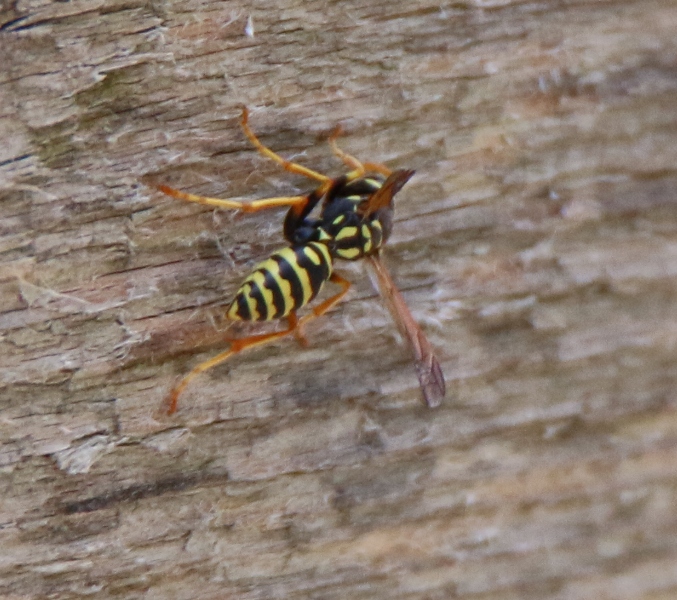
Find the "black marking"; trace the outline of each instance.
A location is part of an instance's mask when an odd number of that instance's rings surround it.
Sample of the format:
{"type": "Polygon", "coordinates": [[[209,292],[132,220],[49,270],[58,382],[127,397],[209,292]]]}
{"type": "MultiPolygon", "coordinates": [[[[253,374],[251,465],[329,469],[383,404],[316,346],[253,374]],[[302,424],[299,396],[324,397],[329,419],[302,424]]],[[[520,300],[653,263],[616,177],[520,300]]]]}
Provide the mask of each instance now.
{"type": "Polygon", "coordinates": [[[271,274],[270,269],[261,270],[265,277],[264,282],[265,287],[272,292],[273,300],[273,307],[268,307],[269,309],[274,307],[275,311],[274,315],[268,318],[277,318],[283,316],[285,313],[285,306],[286,304],[284,296],[273,274],[271,274]]]}
{"type": "Polygon", "coordinates": [[[232,304],[237,304],[237,309],[236,314],[243,320],[248,321],[252,320],[252,315],[250,311],[245,292],[240,291],[236,296],[232,304]]]}
{"type": "Polygon", "coordinates": [[[269,308],[266,303],[264,296],[259,286],[253,282],[250,282],[250,289],[248,295],[255,303],[255,307],[258,314],[257,321],[263,321],[268,320],[271,318],[269,314],[269,308]]]}
{"type": "MultiPolygon", "coordinates": [[[[271,257],[279,266],[279,274],[281,278],[287,280],[290,284],[293,302],[293,311],[303,306],[304,302],[304,294],[302,285],[296,270],[299,267],[291,264],[284,258],[277,254],[276,254],[271,257]]],[[[297,262],[299,257],[295,256],[297,262]]]]}
{"type": "Polygon", "coordinates": [[[316,265],[302,250],[297,255],[299,258],[299,266],[305,269],[309,277],[312,291],[311,300],[315,297],[329,277],[331,273],[330,267],[325,259],[325,255],[320,250],[315,248],[315,244],[306,247],[318,256],[320,263],[316,265]]]}

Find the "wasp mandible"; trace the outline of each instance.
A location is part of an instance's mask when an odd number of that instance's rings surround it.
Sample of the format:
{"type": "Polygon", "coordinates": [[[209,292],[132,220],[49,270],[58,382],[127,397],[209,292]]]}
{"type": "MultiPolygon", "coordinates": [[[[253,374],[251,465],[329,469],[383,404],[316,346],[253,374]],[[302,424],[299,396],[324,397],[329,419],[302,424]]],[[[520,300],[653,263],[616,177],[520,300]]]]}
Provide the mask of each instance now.
{"type": "Polygon", "coordinates": [[[223,362],[243,350],[268,343],[291,334],[305,342],[303,331],[308,322],[326,313],[344,297],[351,286],[350,282],[334,272],[334,260],[339,259],[354,261],[366,257],[374,272],[385,304],[411,349],[424,400],[429,407],[439,406],[445,394],[444,377],[431,345],[414,319],[381,259],[381,249],[391,233],[394,213],[393,197],[414,174],[413,170],[391,170],[380,163],[362,162],[341,150],[335,142],[342,131],[338,126],[329,139],[332,151],[350,170],[342,176],[332,178],[283,158],[262,144],[248,125],[248,108],[243,107],[240,123],[245,135],[260,153],[276,162],[286,171],[304,176],[317,182],[319,186],[307,195],[277,197],[244,202],[193,195],[164,185],[156,185],[161,192],[181,200],[250,213],[282,206],[289,207],[283,226],[283,234],[289,245],[260,263],[241,285],[226,312],[227,318],[236,321],[268,321],[286,317],[288,324],[285,330],[231,340],[229,349],[197,365],[174,386],[167,397],[168,415],[176,412],[179,395],[197,375],[223,362]],[[338,284],[340,291],[314,307],[309,314],[299,318],[296,311],[313,300],[327,281],[338,284]],[[319,215],[314,219],[310,214],[321,201],[319,215]]]}

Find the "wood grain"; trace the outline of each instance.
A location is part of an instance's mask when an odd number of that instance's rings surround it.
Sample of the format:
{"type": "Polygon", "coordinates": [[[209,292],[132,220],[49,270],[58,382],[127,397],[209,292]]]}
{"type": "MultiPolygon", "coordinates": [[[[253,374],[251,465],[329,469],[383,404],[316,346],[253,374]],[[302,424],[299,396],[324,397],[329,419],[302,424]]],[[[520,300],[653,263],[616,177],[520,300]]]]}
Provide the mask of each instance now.
{"type": "Polygon", "coordinates": [[[677,302],[677,5],[669,0],[400,2],[150,2],[111,0],[29,1],[2,4],[0,25],[0,595],[4,598],[198,598],[664,600],[677,596],[677,302]],[[423,408],[409,357],[360,264],[341,267],[356,285],[344,304],[308,328],[309,349],[288,340],[245,354],[194,381],[172,419],[157,414],[162,398],[180,374],[225,347],[223,308],[253,265],[280,246],[282,213],[237,215],[172,201],[143,184],[152,180],[200,194],[250,199],[306,192],[309,182],[290,176],[252,150],[236,124],[242,102],[252,108],[251,125],[266,145],[331,176],[342,172],[324,140],[338,122],[346,129],[340,145],[359,157],[418,172],[397,197],[396,224],[384,259],[440,357],[449,392],[439,409],[423,408]]]}

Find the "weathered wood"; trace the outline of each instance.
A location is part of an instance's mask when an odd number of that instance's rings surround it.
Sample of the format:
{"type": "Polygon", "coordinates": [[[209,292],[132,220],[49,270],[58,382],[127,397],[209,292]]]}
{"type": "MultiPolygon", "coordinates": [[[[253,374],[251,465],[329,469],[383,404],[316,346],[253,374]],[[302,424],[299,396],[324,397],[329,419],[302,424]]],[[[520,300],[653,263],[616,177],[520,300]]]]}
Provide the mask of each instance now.
{"type": "Polygon", "coordinates": [[[50,3],[33,0],[8,4],[0,16],[0,224],[0,417],[0,596],[7,598],[403,598],[665,599],[677,596],[677,365],[677,168],[677,5],[669,0],[501,2],[171,3],[101,0],[50,3]],[[244,355],[193,382],[173,419],[157,415],[162,397],[181,373],[225,346],[221,310],[253,264],[279,246],[282,214],[235,215],[173,201],[142,185],[146,177],[209,196],[256,198],[307,190],[307,181],[289,176],[253,152],[236,124],[240,102],[252,107],[251,126],[271,148],[326,173],[342,170],[323,140],[338,121],[347,130],[341,146],[360,157],[418,171],[398,197],[396,228],[386,258],[415,315],[439,351],[450,392],[440,409],[425,410],[407,354],[360,265],[342,269],[356,284],[347,302],[309,328],[307,350],[288,340],[244,355]]]}

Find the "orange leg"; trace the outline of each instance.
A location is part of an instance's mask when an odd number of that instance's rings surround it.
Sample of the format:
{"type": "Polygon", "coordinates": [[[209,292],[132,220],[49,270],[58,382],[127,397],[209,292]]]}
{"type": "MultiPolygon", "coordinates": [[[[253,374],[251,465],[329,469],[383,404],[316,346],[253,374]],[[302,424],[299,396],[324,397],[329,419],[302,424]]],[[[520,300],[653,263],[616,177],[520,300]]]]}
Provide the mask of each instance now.
{"type": "Polygon", "coordinates": [[[299,320],[294,312],[288,316],[288,327],[283,331],[251,336],[231,341],[229,349],[197,365],[174,386],[164,402],[168,405],[167,414],[172,414],[177,410],[178,398],[190,382],[198,375],[227,360],[234,355],[248,348],[260,346],[294,333],[298,340],[304,345],[308,344],[303,333],[303,327],[311,320],[324,314],[340,301],[348,291],[351,285],[349,281],[334,273],[330,278],[331,282],[341,285],[343,289],[338,293],[324,301],[308,314],[299,320]]]}
{"type": "Polygon", "coordinates": [[[331,183],[332,179],[322,174],[295,163],[286,160],[262,144],[248,125],[248,109],[243,106],[240,124],[246,136],[261,154],[281,165],[286,171],[304,176],[318,181],[328,188],[331,183]]]}
{"type": "Polygon", "coordinates": [[[333,296],[325,300],[311,311],[311,313],[301,318],[296,327],[296,336],[301,341],[305,339],[303,329],[308,322],[324,314],[338,303],[347,293],[351,286],[350,282],[336,273],[332,273],[329,281],[341,286],[343,289],[333,296]]]}
{"type": "Polygon", "coordinates": [[[240,339],[232,340],[229,349],[197,365],[173,387],[166,399],[166,403],[168,406],[167,414],[173,414],[177,409],[178,399],[180,395],[187,386],[197,375],[214,367],[227,360],[232,356],[248,348],[259,346],[283,337],[295,331],[298,326],[298,319],[295,313],[291,313],[288,318],[288,328],[282,331],[259,335],[255,335],[240,339]]]}
{"type": "MultiPolygon", "coordinates": [[[[296,207],[297,212],[301,212],[308,202],[308,196],[275,197],[246,202],[230,199],[223,199],[201,196],[183,192],[166,185],[156,185],[155,187],[165,194],[178,199],[226,209],[240,210],[247,213],[251,213],[282,206],[296,207]]],[[[248,109],[243,106],[241,120],[241,124],[244,134],[261,154],[275,161],[287,171],[319,181],[322,185],[316,191],[316,195],[322,196],[331,185],[333,180],[329,177],[283,158],[262,144],[248,125],[248,109]]]]}
{"type": "MultiPolygon", "coordinates": [[[[222,199],[197,195],[184,192],[163,184],[154,186],[160,191],[170,196],[182,200],[222,208],[242,211],[248,213],[284,206],[295,207],[297,212],[301,212],[308,202],[308,196],[275,197],[246,202],[230,199],[222,199]]],[[[315,191],[315,196],[322,196],[329,188],[334,181],[329,177],[283,158],[262,144],[248,125],[248,108],[242,107],[241,126],[246,136],[260,153],[278,163],[286,170],[321,182],[321,186],[315,191]]],[[[383,164],[368,162],[364,163],[340,149],[335,141],[342,132],[342,128],[338,125],[328,140],[334,154],[352,170],[346,175],[348,182],[361,177],[368,171],[376,172],[388,177],[392,171],[383,164]]]]}
{"type": "Polygon", "coordinates": [[[340,149],[336,141],[343,131],[340,125],[335,128],[328,141],[334,154],[346,165],[352,170],[347,176],[349,181],[363,176],[368,171],[379,173],[387,177],[391,174],[391,170],[383,164],[367,162],[363,163],[356,158],[340,149]]]}
{"type": "Polygon", "coordinates": [[[170,196],[181,200],[203,204],[220,208],[239,210],[247,213],[251,213],[282,206],[292,206],[303,207],[308,201],[308,196],[277,197],[257,200],[250,202],[242,202],[230,199],[221,199],[201,196],[188,193],[177,190],[166,185],[156,185],[157,189],[170,196]]]}

